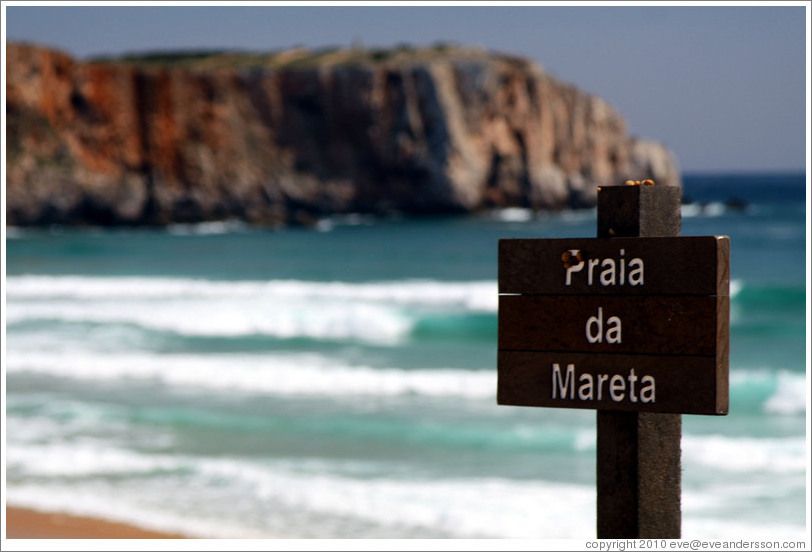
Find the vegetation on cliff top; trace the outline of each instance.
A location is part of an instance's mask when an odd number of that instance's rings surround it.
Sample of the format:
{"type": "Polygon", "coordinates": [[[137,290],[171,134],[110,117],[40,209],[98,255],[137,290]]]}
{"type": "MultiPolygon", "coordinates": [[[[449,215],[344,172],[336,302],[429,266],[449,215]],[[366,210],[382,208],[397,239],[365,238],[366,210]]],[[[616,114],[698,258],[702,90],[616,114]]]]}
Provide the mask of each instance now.
{"type": "Polygon", "coordinates": [[[158,51],[127,55],[120,57],[100,57],[89,60],[95,63],[124,64],[140,67],[180,67],[194,69],[251,68],[304,68],[391,63],[410,63],[431,61],[448,55],[459,56],[472,56],[495,55],[478,49],[440,42],[426,47],[417,47],[407,44],[400,44],[390,48],[369,48],[354,46],[347,48],[327,47],[312,50],[302,47],[262,53],[242,51],[220,50],[158,51]]]}

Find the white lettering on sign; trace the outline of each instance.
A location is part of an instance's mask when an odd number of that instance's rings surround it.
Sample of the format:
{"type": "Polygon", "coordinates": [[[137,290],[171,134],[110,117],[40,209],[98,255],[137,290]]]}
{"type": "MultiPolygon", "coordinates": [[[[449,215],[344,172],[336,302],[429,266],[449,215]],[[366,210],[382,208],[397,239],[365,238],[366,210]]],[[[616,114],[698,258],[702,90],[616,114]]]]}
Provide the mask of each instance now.
{"type": "Polygon", "coordinates": [[[603,330],[604,324],[602,307],[599,307],[597,315],[588,318],[585,328],[586,338],[590,344],[599,343],[603,343],[604,337],[608,343],[617,344],[622,343],[622,327],[620,318],[616,316],[609,317],[606,323],[606,330],[605,335],[603,330]]]}
{"type": "Polygon", "coordinates": [[[614,286],[619,285],[642,286],[644,282],[644,261],[639,258],[633,258],[627,262],[625,255],[625,249],[620,249],[617,258],[607,258],[603,259],[597,258],[589,259],[584,257],[580,250],[567,250],[562,255],[562,259],[565,270],[565,285],[570,286],[572,282],[573,274],[584,272],[581,277],[586,279],[587,285],[591,286],[598,282],[603,286],[614,286]]]}
{"type": "Polygon", "coordinates": [[[584,266],[584,262],[579,250],[567,250],[562,255],[562,259],[566,272],[566,278],[565,285],[571,285],[571,274],[574,272],[580,272],[584,266]]]}
{"type": "Polygon", "coordinates": [[[552,363],[552,399],[564,399],[588,401],[593,400],[599,401],[606,397],[615,402],[620,402],[627,399],[631,402],[652,403],[656,402],[656,383],[653,376],[646,375],[639,379],[632,367],[626,377],[618,375],[582,373],[576,378],[575,365],[571,363],[567,364],[564,376],[559,363],[552,363]],[[639,390],[636,386],[639,380],[639,390]]]}

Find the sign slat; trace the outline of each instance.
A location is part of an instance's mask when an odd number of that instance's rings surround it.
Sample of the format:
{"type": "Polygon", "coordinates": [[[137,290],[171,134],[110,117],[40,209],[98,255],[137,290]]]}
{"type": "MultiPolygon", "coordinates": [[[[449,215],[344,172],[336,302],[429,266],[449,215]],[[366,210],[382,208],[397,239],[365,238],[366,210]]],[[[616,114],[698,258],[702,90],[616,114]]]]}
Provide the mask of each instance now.
{"type": "Polygon", "coordinates": [[[720,349],[719,341],[727,338],[722,332],[726,326],[717,319],[729,312],[729,297],[699,296],[647,296],[635,297],[613,296],[525,296],[503,295],[499,297],[498,348],[502,350],[555,351],[705,356],[716,356],[720,349]]]}
{"type": "Polygon", "coordinates": [[[593,238],[535,239],[499,239],[499,294],[581,295],[729,295],[729,238],[725,236],[701,236],[693,237],[593,238]]]}
{"type": "Polygon", "coordinates": [[[499,367],[497,393],[497,403],[501,405],[568,408],[712,415],[723,415],[728,413],[727,370],[720,368],[719,363],[726,364],[726,358],[704,357],[669,357],[646,355],[598,355],[564,352],[498,351],[499,367]]]}

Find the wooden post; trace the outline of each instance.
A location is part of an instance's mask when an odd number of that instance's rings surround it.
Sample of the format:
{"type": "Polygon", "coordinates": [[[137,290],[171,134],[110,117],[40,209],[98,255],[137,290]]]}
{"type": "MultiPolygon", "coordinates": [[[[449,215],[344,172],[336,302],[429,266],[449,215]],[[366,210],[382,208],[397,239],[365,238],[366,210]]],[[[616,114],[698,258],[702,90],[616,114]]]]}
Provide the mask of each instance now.
{"type": "MultiPolygon", "coordinates": [[[[622,412],[597,410],[597,538],[681,538],[681,533],[681,415],[644,412],[622,412]]],[[[598,194],[598,237],[640,237],[679,236],[681,227],[681,187],[637,185],[602,187],[598,194]]]]}

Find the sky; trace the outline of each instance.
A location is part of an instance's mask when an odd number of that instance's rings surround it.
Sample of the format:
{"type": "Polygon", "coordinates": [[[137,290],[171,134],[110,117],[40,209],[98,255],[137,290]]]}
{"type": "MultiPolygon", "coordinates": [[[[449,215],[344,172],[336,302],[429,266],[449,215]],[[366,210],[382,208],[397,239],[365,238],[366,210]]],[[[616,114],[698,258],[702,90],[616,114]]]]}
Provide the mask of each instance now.
{"type": "Polygon", "coordinates": [[[660,7],[632,1],[631,5],[525,4],[511,6],[474,4],[438,5],[419,4],[291,5],[252,3],[240,6],[154,3],[127,6],[93,3],[71,6],[40,5],[4,1],[3,23],[6,41],[32,42],[61,49],[79,59],[156,50],[221,49],[267,51],[299,46],[312,48],[360,45],[380,47],[408,44],[420,46],[443,42],[520,55],[531,59],[556,78],[605,99],[626,119],[630,134],[663,142],[674,154],[684,173],[718,172],[803,171],[808,163],[809,107],[809,2],[746,4],[679,3],[660,7]]]}

